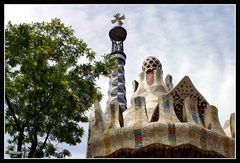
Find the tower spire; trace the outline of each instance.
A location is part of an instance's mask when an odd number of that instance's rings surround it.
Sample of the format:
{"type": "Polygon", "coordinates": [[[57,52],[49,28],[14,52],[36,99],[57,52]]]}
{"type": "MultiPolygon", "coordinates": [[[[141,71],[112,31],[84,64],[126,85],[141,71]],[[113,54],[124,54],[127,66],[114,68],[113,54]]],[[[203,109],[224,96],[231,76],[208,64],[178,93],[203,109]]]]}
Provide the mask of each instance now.
{"type": "Polygon", "coordinates": [[[109,85],[108,98],[107,105],[110,103],[118,103],[120,106],[120,110],[123,112],[126,108],[127,107],[126,94],[124,68],[125,63],[126,59],[126,54],[125,56],[124,50],[123,43],[126,38],[127,34],[127,32],[122,26],[123,22],[121,21],[125,18],[124,14],[122,17],[118,12],[117,14],[113,15],[115,19],[111,20],[112,24],[117,23],[117,25],[112,28],[109,32],[109,36],[111,40],[112,44],[111,54],[115,56],[117,60],[118,69],[113,72],[110,79],[109,85]]]}

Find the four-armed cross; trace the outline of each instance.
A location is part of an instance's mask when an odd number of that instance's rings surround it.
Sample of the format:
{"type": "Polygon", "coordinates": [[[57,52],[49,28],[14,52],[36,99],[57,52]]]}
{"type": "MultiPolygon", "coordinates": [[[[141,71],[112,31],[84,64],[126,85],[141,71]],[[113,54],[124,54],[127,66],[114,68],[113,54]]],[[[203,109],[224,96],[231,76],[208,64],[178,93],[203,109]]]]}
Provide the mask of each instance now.
{"type": "Polygon", "coordinates": [[[125,16],[124,15],[120,17],[120,14],[118,13],[112,16],[116,17],[114,18],[116,19],[112,20],[111,21],[113,25],[116,21],[118,25],[122,26],[122,24],[123,24],[121,20],[125,19],[125,16]]]}

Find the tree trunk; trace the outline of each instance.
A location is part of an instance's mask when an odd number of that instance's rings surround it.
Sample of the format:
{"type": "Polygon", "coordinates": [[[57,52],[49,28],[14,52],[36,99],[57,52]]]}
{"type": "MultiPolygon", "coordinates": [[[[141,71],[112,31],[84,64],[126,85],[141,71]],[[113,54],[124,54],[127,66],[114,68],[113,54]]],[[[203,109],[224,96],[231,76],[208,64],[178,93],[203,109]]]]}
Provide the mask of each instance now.
{"type": "Polygon", "coordinates": [[[30,151],[28,155],[28,158],[33,158],[34,156],[35,151],[36,153],[37,143],[32,143],[31,148],[30,146],[30,151]]]}
{"type": "MultiPolygon", "coordinates": [[[[24,136],[24,129],[23,128],[19,131],[19,135],[17,147],[17,151],[22,152],[22,148],[24,136]]],[[[22,155],[18,155],[17,158],[21,158],[22,155]]]]}
{"type": "Polygon", "coordinates": [[[28,158],[32,158],[36,157],[36,150],[38,143],[37,136],[37,132],[34,132],[34,135],[32,136],[34,136],[31,147],[30,148],[30,152],[29,153],[28,158]]]}

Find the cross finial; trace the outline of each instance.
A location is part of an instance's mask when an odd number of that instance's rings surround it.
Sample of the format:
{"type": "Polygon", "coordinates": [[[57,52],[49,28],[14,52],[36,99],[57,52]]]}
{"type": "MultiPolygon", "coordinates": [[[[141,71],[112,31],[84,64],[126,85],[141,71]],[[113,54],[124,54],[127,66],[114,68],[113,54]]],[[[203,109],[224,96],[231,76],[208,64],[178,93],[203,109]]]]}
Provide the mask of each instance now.
{"type": "Polygon", "coordinates": [[[112,16],[116,18],[112,20],[111,19],[112,24],[116,23],[116,21],[118,25],[122,26],[123,22],[121,21],[126,18],[125,17],[124,15],[120,17],[120,13],[116,13],[116,14],[112,16]]]}

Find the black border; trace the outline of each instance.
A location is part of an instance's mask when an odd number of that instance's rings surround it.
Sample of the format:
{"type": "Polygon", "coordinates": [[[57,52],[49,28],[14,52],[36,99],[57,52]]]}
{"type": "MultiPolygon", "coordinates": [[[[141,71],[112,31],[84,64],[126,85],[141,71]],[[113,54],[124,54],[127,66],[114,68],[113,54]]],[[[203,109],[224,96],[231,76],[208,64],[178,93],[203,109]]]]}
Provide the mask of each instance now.
{"type": "Polygon", "coordinates": [[[6,4],[48,4],[52,3],[57,4],[101,4],[105,3],[110,4],[151,4],[236,4],[237,2],[237,0],[3,0],[3,3],[6,4]]]}

